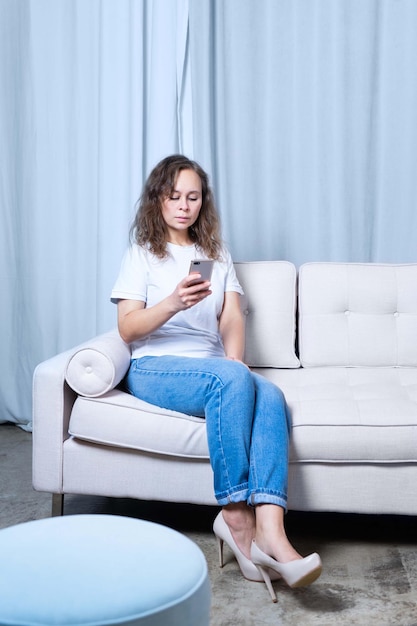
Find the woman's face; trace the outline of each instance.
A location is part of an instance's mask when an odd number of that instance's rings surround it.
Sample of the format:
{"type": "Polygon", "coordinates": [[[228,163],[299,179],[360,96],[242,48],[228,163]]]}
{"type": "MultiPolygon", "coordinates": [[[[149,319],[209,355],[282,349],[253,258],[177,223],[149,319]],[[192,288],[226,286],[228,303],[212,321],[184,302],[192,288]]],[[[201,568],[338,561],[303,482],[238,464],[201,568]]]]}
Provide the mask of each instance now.
{"type": "Polygon", "coordinates": [[[168,197],[162,201],[162,216],[167,226],[170,240],[174,240],[188,235],[188,230],[196,221],[199,215],[202,204],[202,189],[201,180],[198,174],[194,170],[188,169],[180,171],[174,185],[174,188],[168,197]]]}

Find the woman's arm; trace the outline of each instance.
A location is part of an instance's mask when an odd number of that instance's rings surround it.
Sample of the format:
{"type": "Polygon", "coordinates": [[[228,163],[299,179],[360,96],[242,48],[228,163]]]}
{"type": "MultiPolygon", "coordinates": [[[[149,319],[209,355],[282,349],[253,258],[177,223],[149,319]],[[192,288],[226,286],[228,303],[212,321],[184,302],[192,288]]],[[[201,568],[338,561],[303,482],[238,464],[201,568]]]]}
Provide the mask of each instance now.
{"type": "Polygon", "coordinates": [[[244,353],[245,339],[245,332],[244,321],[240,306],[240,295],[236,292],[226,292],[225,296],[223,309],[219,321],[219,329],[225,350],[226,357],[237,360],[242,361],[244,353]]]}
{"type": "Polygon", "coordinates": [[[126,299],[118,301],[118,323],[119,333],[122,339],[127,343],[137,340],[142,339],[159,328],[178,312],[189,308],[201,301],[211,294],[209,280],[189,287],[189,283],[195,280],[195,274],[186,276],[177,286],[173,293],[157,304],[149,308],[145,307],[145,302],[136,300],[130,300],[126,299]]]}

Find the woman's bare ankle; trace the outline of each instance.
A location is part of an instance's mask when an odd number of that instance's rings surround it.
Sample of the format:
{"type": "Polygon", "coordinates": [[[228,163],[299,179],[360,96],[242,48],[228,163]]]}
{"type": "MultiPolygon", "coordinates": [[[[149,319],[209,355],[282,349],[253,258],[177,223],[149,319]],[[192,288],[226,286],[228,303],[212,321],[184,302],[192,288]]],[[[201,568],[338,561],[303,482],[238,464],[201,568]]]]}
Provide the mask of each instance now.
{"type": "Polygon", "coordinates": [[[256,530],[255,541],[260,549],[280,562],[285,563],[294,560],[302,558],[302,557],[291,544],[286,534],[284,523],[284,512],[282,508],[274,505],[260,505],[256,510],[256,530]]]}
{"type": "Polygon", "coordinates": [[[244,503],[236,503],[223,507],[223,517],[230,530],[235,542],[244,555],[248,558],[250,558],[250,548],[252,541],[255,536],[255,516],[253,510],[244,503]]]}
{"type": "Polygon", "coordinates": [[[255,529],[255,516],[253,510],[244,503],[233,503],[223,507],[223,516],[227,524],[235,530],[241,530],[247,528],[255,529]]]}
{"type": "Polygon", "coordinates": [[[284,563],[303,558],[292,545],[286,536],[278,535],[268,535],[267,537],[256,531],[255,539],[257,546],[263,551],[277,560],[279,562],[284,563]]]}

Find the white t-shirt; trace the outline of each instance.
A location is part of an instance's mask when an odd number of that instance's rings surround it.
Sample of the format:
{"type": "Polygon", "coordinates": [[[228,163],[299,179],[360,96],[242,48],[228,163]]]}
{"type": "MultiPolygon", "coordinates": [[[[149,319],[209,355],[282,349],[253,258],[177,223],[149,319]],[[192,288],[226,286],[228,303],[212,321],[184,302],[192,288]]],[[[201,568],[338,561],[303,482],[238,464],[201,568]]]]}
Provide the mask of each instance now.
{"type": "MultiPolygon", "coordinates": [[[[179,312],[153,333],[141,340],[132,342],[132,357],[171,355],[197,357],[207,357],[224,356],[224,350],[218,328],[218,323],[223,305],[225,292],[235,291],[242,295],[243,291],[238,281],[230,254],[224,248],[221,261],[215,261],[211,281],[212,294],[201,302],[187,310],[179,312]]],[[[145,307],[152,307],[173,292],[178,283],[189,273],[190,260],[208,258],[193,245],[185,247],[167,243],[169,255],[164,259],[159,259],[147,249],[136,244],[129,247],[123,258],[119,274],[111,294],[111,298],[113,302],[123,299],[139,300],[145,302],[145,307]]]]}

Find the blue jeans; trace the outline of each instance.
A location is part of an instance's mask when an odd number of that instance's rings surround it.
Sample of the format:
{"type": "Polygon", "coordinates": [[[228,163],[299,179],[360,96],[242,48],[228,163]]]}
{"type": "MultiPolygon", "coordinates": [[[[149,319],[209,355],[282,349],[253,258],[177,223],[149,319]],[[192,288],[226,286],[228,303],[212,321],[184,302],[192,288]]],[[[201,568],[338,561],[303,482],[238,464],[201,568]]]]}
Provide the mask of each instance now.
{"type": "Polygon", "coordinates": [[[276,504],[286,509],[287,500],[288,458],[290,423],[283,394],[279,388],[261,376],[252,372],[242,363],[224,358],[196,358],[169,356],[146,357],[132,360],[126,379],[127,390],[133,395],[152,404],[194,416],[205,417],[210,459],[214,475],[214,492],[219,505],[246,501],[250,506],[265,503],[276,504]]]}

